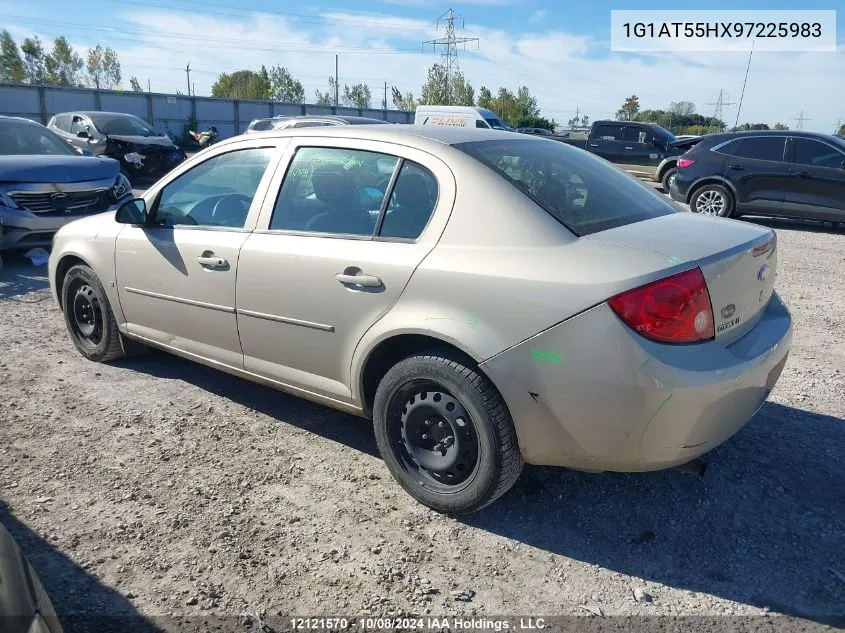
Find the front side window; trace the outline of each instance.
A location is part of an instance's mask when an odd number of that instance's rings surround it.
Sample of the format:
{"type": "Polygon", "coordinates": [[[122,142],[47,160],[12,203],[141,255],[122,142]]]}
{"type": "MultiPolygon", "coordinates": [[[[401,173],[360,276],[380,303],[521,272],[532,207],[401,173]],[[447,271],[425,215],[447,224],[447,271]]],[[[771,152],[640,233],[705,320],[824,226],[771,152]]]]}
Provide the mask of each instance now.
{"type": "Polygon", "coordinates": [[[234,151],[211,158],[178,177],[163,188],[159,195],[155,219],[156,225],[165,227],[182,226],[194,226],[244,228],[248,212],[263,176],[275,150],[271,148],[251,148],[234,151]]]}
{"type": "Polygon", "coordinates": [[[540,139],[523,138],[506,141],[479,141],[455,144],[455,147],[478,160],[508,181],[576,235],[582,236],[677,212],[675,208],[660,195],[620,170],[581,150],[562,143],[550,143],[540,139]]]}
{"type": "Polygon", "coordinates": [[[305,147],[297,151],[289,167],[279,193],[269,229],[361,236],[373,236],[391,178],[399,159],[394,156],[373,152],[339,148],[305,147]]]}
{"type": "Polygon", "coordinates": [[[628,126],[625,130],[625,134],[624,141],[632,143],[645,144],[651,139],[647,138],[650,136],[647,130],[639,126],[628,126]]]}
{"type": "Polygon", "coordinates": [[[794,155],[793,162],[798,164],[817,167],[840,168],[845,164],[845,154],[826,144],[812,139],[804,138],[793,138],[794,155]]]}
{"type": "Polygon", "coordinates": [[[733,153],[734,157],[756,160],[773,161],[783,161],[785,142],[785,137],[769,137],[761,136],[759,137],[747,137],[741,140],[733,153]]]}
{"type": "Polygon", "coordinates": [[[72,121],[71,128],[71,134],[76,134],[81,131],[87,131],[87,125],[85,120],[80,116],[74,116],[72,121]]]}
{"type": "Polygon", "coordinates": [[[390,197],[384,218],[378,236],[387,238],[418,239],[434,211],[438,196],[438,186],[435,178],[427,169],[411,161],[405,160],[402,166],[390,197]]]}
{"type": "Polygon", "coordinates": [[[476,124],[475,127],[477,128],[486,129],[490,129],[490,126],[484,121],[480,120],[476,120],[476,124]]]}

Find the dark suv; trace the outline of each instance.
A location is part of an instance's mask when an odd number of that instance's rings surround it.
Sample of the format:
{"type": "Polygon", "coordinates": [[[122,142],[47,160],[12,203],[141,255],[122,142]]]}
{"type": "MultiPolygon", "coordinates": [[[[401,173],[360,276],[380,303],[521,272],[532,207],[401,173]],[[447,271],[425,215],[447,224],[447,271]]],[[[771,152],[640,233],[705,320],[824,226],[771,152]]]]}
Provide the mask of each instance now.
{"type": "Polygon", "coordinates": [[[845,222],[845,140],[831,135],[794,131],[750,131],[708,135],[679,159],[677,175],[670,189],[673,200],[690,203],[691,211],[727,217],[746,214],[807,219],[840,223],[845,222]]]}

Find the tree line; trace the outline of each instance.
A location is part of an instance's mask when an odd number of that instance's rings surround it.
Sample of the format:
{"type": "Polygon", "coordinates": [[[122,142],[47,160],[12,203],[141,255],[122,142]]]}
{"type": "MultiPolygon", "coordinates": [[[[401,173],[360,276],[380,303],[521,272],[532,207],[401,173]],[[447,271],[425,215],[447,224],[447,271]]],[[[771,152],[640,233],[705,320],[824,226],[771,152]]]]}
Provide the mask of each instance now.
{"type": "MultiPolygon", "coordinates": [[[[443,65],[438,63],[429,68],[426,80],[421,89],[418,97],[411,92],[404,93],[394,85],[389,92],[394,108],[405,111],[414,111],[418,105],[455,105],[484,107],[492,111],[505,121],[516,127],[541,127],[551,130],[555,127],[554,121],[541,116],[537,100],[526,86],[519,87],[516,93],[505,87],[498,88],[495,92],[484,86],[480,87],[477,94],[470,82],[459,72],[449,75],[443,65]]],[[[212,96],[226,98],[260,100],[272,100],[289,103],[303,103],[306,95],[302,83],[293,77],[287,68],[279,66],[268,69],[263,65],[259,70],[241,70],[231,73],[221,73],[212,87],[212,96]]],[[[315,89],[314,104],[324,106],[340,105],[353,108],[368,109],[374,106],[373,92],[365,81],[352,84],[337,85],[335,77],[328,77],[325,90],[315,89]]],[[[381,98],[374,107],[385,109],[389,107],[386,98],[381,98]]]]}
{"type": "MultiPolygon", "coordinates": [[[[53,41],[51,49],[47,51],[40,39],[36,36],[25,38],[19,47],[7,30],[1,30],[0,35],[0,82],[77,87],[91,87],[99,89],[115,89],[120,87],[122,77],[119,59],[114,49],[97,44],[94,48],[89,48],[84,58],[70,44],[64,36],[59,36],[53,41]]],[[[135,77],[130,80],[133,89],[142,90],[135,77]]]]}

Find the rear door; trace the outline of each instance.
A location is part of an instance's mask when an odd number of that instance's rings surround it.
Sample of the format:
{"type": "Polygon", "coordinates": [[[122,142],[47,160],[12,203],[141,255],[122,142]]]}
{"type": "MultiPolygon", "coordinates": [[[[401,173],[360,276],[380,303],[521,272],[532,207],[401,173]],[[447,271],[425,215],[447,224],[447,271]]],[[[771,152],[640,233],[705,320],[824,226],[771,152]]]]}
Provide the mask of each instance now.
{"type": "Polygon", "coordinates": [[[636,124],[626,124],[624,132],[623,143],[619,161],[622,167],[639,177],[654,177],[661,158],[660,150],[654,144],[654,132],[650,127],[636,124]]]}
{"type": "Polygon", "coordinates": [[[623,144],[624,134],[624,124],[597,124],[594,128],[587,142],[587,150],[611,162],[620,163],[623,144]]]}
{"type": "Polygon", "coordinates": [[[726,161],[725,176],[734,185],[737,195],[738,209],[747,212],[753,212],[769,215],[781,215],[785,192],[790,183],[789,169],[785,159],[786,145],[786,136],[776,135],[747,136],[732,142],[730,155],[726,161]]]}
{"type": "Polygon", "coordinates": [[[835,221],[845,221],[845,153],[828,143],[816,139],[801,137],[791,137],[789,143],[789,166],[790,182],[785,191],[783,213],[813,219],[835,221]]]}
{"type": "Polygon", "coordinates": [[[237,282],[237,319],[246,370],[294,388],[316,393],[344,402],[351,401],[350,369],[353,352],[366,331],[395,304],[412,274],[440,237],[454,202],[455,190],[453,173],[440,160],[413,148],[374,141],[312,137],[295,139],[282,162],[288,166],[284,174],[281,167],[274,178],[256,230],[247,239],[240,254],[237,282]],[[372,182],[372,164],[387,175],[378,182],[372,182]]]}

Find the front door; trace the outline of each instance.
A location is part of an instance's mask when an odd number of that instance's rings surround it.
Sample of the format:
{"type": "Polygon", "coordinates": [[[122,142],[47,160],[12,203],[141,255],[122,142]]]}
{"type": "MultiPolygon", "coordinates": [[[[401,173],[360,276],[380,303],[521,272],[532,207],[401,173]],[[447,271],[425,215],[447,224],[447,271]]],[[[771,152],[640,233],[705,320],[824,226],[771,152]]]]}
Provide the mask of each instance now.
{"type": "Polygon", "coordinates": [[[784,213],[811,219],[845,222],[845,153],[832,145],[815,139],[802,137],[791,137],[790,142],[790,163],[789,168],[791,183],[786,189],[784,200],[784,213]]]}
{"type": "Polygon", "coordinates": [[[786,136],[753,135],[745,137],[731,144],[732,152],[726,162],[725,175],[734,185],[737,192],[738,202],[743,211],[752,213],[756,210],[767,215],[778,215],[782,213],[784,193],[789,184],[790,177],[785,159],[786,136]]]}
{"type": "Polygon", "coordinates": [[[654,178],[662,158],[661,151],[655,144],[655,138],[652,129],[641,125],[629,124],[625,126],[624,140],[619,161],[622,167],[633,174],[641,178],[654,178]]]}
{"type": "Polygon", "coordinates": [[[275,202],[268,199],[257,230],[247,239],[241,252],[238,277],[237,312],[245,369],[284,384],[345,402],[351,401],[350,369],[352,356],[364,333],[395,304],[417,266],[436,244],[454,200],[454,178],[443,162],[415,149],[382,143],[316,137],[298,142],[275,202]]]}
{"type": "Polygon", "coordinates": [[[181,173],[151,194],[152,199],[147,201],[152,218],[148,226],[126,226],[118,235],[116,249],[116,274],[120,303],[127,322],[128,332],[174,349],[239,368],[243,366],[235,313],[235,287],[239,252],[257,216],[272,166],[278,160],[278,151],[274,144],[253,142],[250,146],[224,148],[193,168],[181,173]]]}

